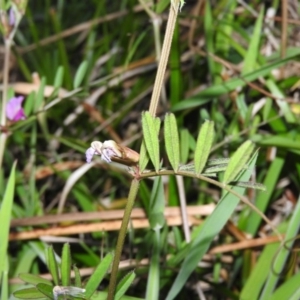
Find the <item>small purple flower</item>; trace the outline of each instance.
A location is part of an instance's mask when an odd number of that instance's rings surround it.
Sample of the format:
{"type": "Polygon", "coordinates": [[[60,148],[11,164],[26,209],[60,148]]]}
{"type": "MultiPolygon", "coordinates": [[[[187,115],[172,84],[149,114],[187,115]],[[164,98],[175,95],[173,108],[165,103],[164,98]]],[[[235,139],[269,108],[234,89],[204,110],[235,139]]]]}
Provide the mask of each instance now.
{"type": "Polygon", "coordinates": [[[7,103],[6,110],[6,116],[9,120],[14,121],[24,120],[26,117],[23,109],[21,105],[24,100],[24,97],[22,96],[18,96],[20,97],[14,97],[10,99],[7,103]]]}
{"type": "Polygon", "coordinates": [[[85,153],[86,157],[86,162],[89,163],[91,162],[93,157],[96,153],[96,150],[91,147],[87,149],[85,153]]]}

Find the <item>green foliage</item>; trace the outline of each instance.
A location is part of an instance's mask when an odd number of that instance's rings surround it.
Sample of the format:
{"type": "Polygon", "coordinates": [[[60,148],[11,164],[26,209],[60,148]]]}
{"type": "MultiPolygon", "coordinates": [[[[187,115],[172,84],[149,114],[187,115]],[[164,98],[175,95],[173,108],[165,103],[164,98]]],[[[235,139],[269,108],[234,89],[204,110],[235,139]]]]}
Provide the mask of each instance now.
{"type": "Polygon", "coordinates": [[[203,170],[207,161],[213,142],[214,136],[214,122],[206,121],[201,127],[199,133],[197,141],[195,153],[194,157],[195,167],[195,173],[199,175],[203,170]]]}
{"type": "MultiPolygon", "coordinates": [[[[45,296],[51,299],[58,299],[59,295],[67,295],[73,299],[73,297],[84,299],[94,299],[101,298],[97,292],[98,287],[101,282],[110,268],[113,258],[113,254],[109,253],[103,258],[82,289],[82,282],[80,274],[76,266],[72,266],[75,273],[74,285],[72,285],[71,278],[71,253],[69,244],[64,244],[62,252],[61,263],[61,271],[59,277],[59,266],[53,248],[49,247],[47,250],[47,265],[51,273],[54,284],[49,280],[43,278],[37,275],[23,273],[19,275],[20,279],[28,284],[36,286],[19,290],[14,293],[14,297],[21,299],[36,299],[45,296]]],[[[117,288],[116,298],[121,299],[135,278],[135,272],[130,272],[122,279],[117,288]]]]}
{"type": "Polygon", "coordinates": [[[0,138],[0,254],[1,300],[9,299],[11,294],[24,299],[79,298],[107,299],[112,288],[97,292],[96,285],[105,286],[112,260],[129,260],[132,264],[125,270],[116,263],[111,273],[115,279],[115,290],[110,294],[117,299],[137,299],[123,294],[126,293],[150,299],[166,298],[195,299],[195,291],[190,288],[196,280],[209,286],[204,292],[206,298],[255,299],[297,299],[299,275],[293,259],[299,216],[297,203],[300,181],[300,142],[297,62],[300,52],[296,43],[295,24],[289,23],[286,32],[279,19],[274,22],[267,15],[268,9],[275,9],[277,16],[284,12],[284,6],[275,1],[265,6],[261,2],[217,1],[191,2],[183,6],[183,1],[113,1],[107,6],[102,0],[88,3],[78,1],[28,2],[28,8],[19,8],[27,1],[12,1],[17,20],[15,28],[3,27],[12,0],[0,3],[0,28],[4,45],[1,53],[0,138]],[[139,164],[128,169],[116,164],[105,164],[96,157],[91,165],[84,164],[84,153],[93,140],[113,140],[137,151],[141,145],[139,164]],[[242,250],[240,239],[247,233],[247,245],[256,244],[256,238],[271,235],[264,213],[278,221],[278,230],[287,234],[284,242],[242,250]],[[5,119],[5,102],[15,95],[26,97],[23,103],[26,119],[15,122],[5,119]],[[68,243],[62,246],[61,261],[52,249],[60,249],[60,244],[48,247],[42,236],[54,233],[81,237],[72,249],[72,261],[68,243]],[[147,218],[130,216],[133,206],[147,211],[147,218]],[[82,267],[92,267],[96,270],[89,280],[80,275],[82,267]],[[140,113],[148,109],[152,91],[161,100],[148,112],[140,113]],[[223,245],[233,250],[227,255],[209,253],[212,248],[224,250],[223,245]],[[43,279],[45,250],[51,280],[43,279]],[[156,68],[158,77],[164,85],[163,91],[153,85],[156,68]],[[216,203],[216,209],[204,215],[197,212],[216,203]],[[120,220],[120,210],[125,214],[121,228],[114,227],[120,220]],[[101,219],[90,219],[94,211],[101,211],[101,219]],[[259,153],[255,165],[251,158],[256,148],[259,153]],[[191,230],[191,241],[185,239],[185,229],[191,230]],[[230,230],[221,230],[230,218],[230,230]],[[156,67],[162,62],[167,66],[167,71],[156,67]],[[182,187],[176,180],[176,176],[183,176],[182,187]],[[18,275],[26,284],[14,283],[18,275]],[[203,257],[208,258],[204,267],[199,263],[203,257]],[[247,197],[240,196],[248,188],[255,190],[246,193],[247,197]],[[161,40],[167,41],[168,47],[162,47],[161,40]],[[120,231],[121,243],[115,244],[120,231]],[[148,228],[134,228],[145,225],[149,221],[148,228]],[[11,29],[10,37],[5,36],[6,31],[11,29]],[[130,188],[130,176],[135,188],[130,188]],[[167,36],[165,28],[171,28],[167,36]]]}
{"type": "Polygon", "coordinates": [[[145,144],[147,151],[156,171],[158,171],[160,163],[159,143],[158,134],[160,127],[160,119],[158,118],[152,117],[149,112],[144,112],[142,115],[143,132],[145,144]]]}
{"type": "Polygon", "coordinates": [[[164,122],[164,136],[166,148],[166,151],[172,167],[175,171],[177,171],[179,166],[180,160],[180,151],[179,136],[177,126],[176,119],[174,114],[166,114],[164,122]]]}
{"type": "Polygon", "coordinates": [[[0,218],[1,222],[0,239],[2,241],[0,244],[0,283],[2,280],[2,287],[7,289],[7,282],[4,276],[8,274],[8,267],[7,263],[8,257],[7,253],[8,247],[9,228],[11,219],[11,215],[15,190],[15,177],[16,161],[12,167],[3,198],[0,209],[0,218]]]}

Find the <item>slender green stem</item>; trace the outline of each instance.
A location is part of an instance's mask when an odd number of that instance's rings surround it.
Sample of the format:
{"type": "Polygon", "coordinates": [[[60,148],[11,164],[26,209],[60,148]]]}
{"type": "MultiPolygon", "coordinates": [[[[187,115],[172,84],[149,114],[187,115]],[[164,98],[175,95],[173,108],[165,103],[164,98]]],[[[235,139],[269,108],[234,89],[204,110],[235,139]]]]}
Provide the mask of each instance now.
{"type": "MultiPolygon", "coordinates": [[[[157,72],[152,95],[150,103],[149,111],[152,116],[155,116],[160,96],[164,78],[167,63],[170,51],[171,44],[177,16],[179,7],[179,2],[177,3],[172,3],[168,19],[167,26],[160,59],[157,72]]],[[[118,269],[122,250],[130,217],[134,202],[138,191],[139,185],[139,179],[134,178],[131,185],[127,203],[122,221],[122,223],[118,238],[115,255],[112,268],[108,291],[108,300],[113,300],[116,286],[118,269]]]]}
{"type": "Polygon", "coordinates": [[[153,171],[147,172],[145,172],[140,175],[141,179],[150,177],[166,175],[179,175],[196,178],[205,181],[221,188],[229,192],[238,198],[244,203],[248,206],[254,211],[271,227],[274,232],[278,237],[280,241],[282,241],[282,237],[278,230],[277,230],[269,219],[253,204],[245,197],[239,194],[233,190],[227,185],[223,183],[217,181],[213,179],[202,175],[198,175],[195,173],[182,171],[178,171],[176,172],[172,170],[161,170],[157,172],[153,171]]]}
{"type": "Polygon", "coordinates": [[[112,269],[111,274],[108,290],[108,300],[113,300],[115,292],[119,265],[120,260],[124,242],[127,231],[128,226],[132,209],[134,204],[139,187],[139,180],[135,179],[133,179],[130,189],[123,217],[121,226],[118,237],[115,253],[112,269]]]}

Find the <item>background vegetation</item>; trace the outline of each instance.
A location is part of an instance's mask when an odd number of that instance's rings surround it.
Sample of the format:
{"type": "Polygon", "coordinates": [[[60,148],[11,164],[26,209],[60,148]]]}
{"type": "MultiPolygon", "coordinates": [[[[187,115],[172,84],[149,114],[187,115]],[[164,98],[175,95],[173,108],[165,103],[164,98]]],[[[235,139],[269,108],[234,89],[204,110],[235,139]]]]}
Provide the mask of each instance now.
{"type": "MultiPolygon", "coordinates": [[[[133,299],[128,296],[151,299],[287,299],[299,299],[298,251],[294,241],[299,229],[299,176],[300,172],[299,87],[299,10],[297,1],[224,1],[188,0],[178,14],[166,72],[156,116],[162,119],[168,111],[175,114],[180,140],[180,163],[185,164],[193,160],[199,129],[206,120],[213,120],[215,133],[210,158],[230,157],[243,142],[250,140],[260,149],[250,180],[263,183],[267,191],[247,190],[246,197],[268,217],[281,233],[286,234],[284,243],[280,243],[277,236],[258,214],[242,202],[235,207],[220,187],[188,177],[164,176],[159,180],[146,179],[141,182],[122,253],[118,282],[125,276],[131,284],[123,299],[133,299]],[[165,217],[158,231],[153,219],[158,212],[165,217]],[[214,208],[222,197],[227,202],[217,216],[214,208]],[[213,242],[205,243],[205,235],[213,234],[213,242]],[[186,210],[186,221],[182,216],[182,209],[186,210]],[[129,277],[133,269],[136,277],[129,277]]],[[[170,1],[125,0],[121,1],[33,1],[29,0],[16,32],[9,57],[6,37],[0,48],[0,72],[2,103],[16,95],[23,95],[26,119],[15,122],[2,120],[1,128],[2,162],[0,178],[1,209],[0,251],[1,299],[15,299],[13,292],[29,286],[18,277],[22,272],[40,275],[60,286],[75,286],[74,279],[80,278],[84,284],[76,282],[76,286],[93,286],[88,278],[103,259],[102,270],[108,271],[116,245],[132,177],[127,167],[93,158],[91,165],[85,162],[85,152],[93,141],[113,140],[139,152],[143,138],[141,115],[149,106],[170,7],[170,1]],[[71,275],[71,279],[61,270],[62,281],[53,279],[56,268],[75,264],[81,276],[71,275]],[[49,244],[59,256],[66,251],[63,262],[57,257],[50,261],[58,261],[57,267],[49,267],[49,255],[54,255],[49,244]],[[64,242],[70,244],[71,254],[63,247],[64,242]],[[9,68],[9,88],[4,81],[9,68]]],[[[169,165],[163,142],[164,136],[162,129],[159,135],[163,166],[169,165]]],[[[103,292],[108,288],[109,275],[103,274],[101,284],[94,287],[103,292]]],[[[7,13],[11,3],[2,1],[0,5],[2,16],[7,13]]],[[[105,299],[106,294],[98,293],[97,299],[105,299]]],[[[27,282],[41,284],[21,276],[27,282]]],[[[217,179],[222,181],[222,172],[217,179]]]]}

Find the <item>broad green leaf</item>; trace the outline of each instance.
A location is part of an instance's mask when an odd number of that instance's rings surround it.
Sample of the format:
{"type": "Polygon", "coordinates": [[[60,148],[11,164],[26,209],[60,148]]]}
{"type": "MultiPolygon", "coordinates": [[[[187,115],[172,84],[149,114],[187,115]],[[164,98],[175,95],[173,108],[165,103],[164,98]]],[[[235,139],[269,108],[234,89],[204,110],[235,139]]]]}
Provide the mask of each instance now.
{"type": "Polygon", "coordinates": [[[47,248],[47,259],[48,259],[47,263],[49,271],[52,277],[55,284],[55,285],[59,285],[59,271],[58,266],[55,255],[52,245],[47,248]]]}
{"type": "Polygon", "coordinates": [[[115,295],[114,300],[119,300],[125,293],[128,289],[132,283],[136,276],[136,274],[132,271],[124,276],[118,284],[117,286],[115,295]]]}
{"type": "Polygon", "coordinates": [[[53,285],[51,281],[37,275],[25,273],[20,273],[18,277],[23,281],[30,284],[35,285],[39,284],[37,283],[42,283],[50,285],[53,285]]]}
{"type": "Polygon", "coordinates": [[[108,271],[110,267],[113,260],[114,255],[112,253],[108,253],[103,259],[97,267],[89,279],[85,286],[86,291],[85,295],[88,300],[94,293],[97,289],[102,280],[108,271]]]}
{"type": "Polygon", "coordinates": [[[201,126],[197,141],[194,160],[195,166],[195,172],[196,174],[200,174],[203,170],[207,161],[213,141],[214,137],[214,122],[210,121],[205,121],[205,123],[201,126]]]}
{"type": "Polygon", "coordinates": [[[6,187],[5,192],[2,203],[1,202],[0,213],[1,226],[0,235],[0,283],[2,280],[2,273],[7,270],[7,252],[9,237],[10,224],[12,207],[14,198],[15,182],[15,173],[16,163],[15,161],[12,167],[9,178],[6,187]]]}
{"type": "Polygon", "coordinates": [[[223,183],[227,184],[234,180],[236,180],[236,178],[245,166],[254,150],[254,144],[250,141],[246,141],[240,146],[230,159],[228,166],[224,174],[223,183]]]}
{"type": "Polygon", "coordinates": [[[71,263],[71,259],[70,246],[68,243],[65,243],[63,247],[62,253],[61,266],[61,281],[63,286],[69,286],[70,284],[71,263]]]}
{"type": "Polygon", "coordinates": [[[178,170],[180,159],[179,138],[177,124],[174,114],[166,114],[164,124],[164,136],[165,140],[166,150],[168,157],[173,169],[176,171],[178,170]]]}
{"type": "Polygon", "coordinates": [[[74,265],[73,268],[75,276],[75,285],[76,287],[80,287],[81,289],[82,285],[82,284],[80,272],[78,268],[74,265]]]}
{"type": "Polygon", "coordinates": [[[144,139],[147,150],[150,158],[154,166],[156,172],[158,172],[160,163],[159,147],[159,143],[158,134],[160,126],[160,119],[152,116],[151,115],[148,111],[142,113],[142,123],[144,139]]]}
{"type": "Polygon", "coordinates": [[[262,28],[264,12],[264,8],[262,8],[258,17],[256,21],[254,29],[250,42],[246,56],[244,60],[244,62],[242,72],[243,75],[248,73],[254,71],[255,68],[257,64],[257,58],[259,54],[259,45],[261,40],[262,28]]]}
{"type": "MultiPolygon", "coordinates": [[[[239,203],[239,198],[227,192],[220,201],[212,214],[208,216],[204,222],[195,232],[198,235],[193,235],[191,243],[187,246],[186,251],[182,251],[184,259],[179,272],[166,298],[168,300],[174,299],[185,284],[191,274],[198,265],[203,256],[208,250],[210,245],[213,240],[219,233],[229,219],[239,203]]],[[[250,179],[251,173],[248,169],[238,175],[240,176],[236,180],[246,181],[250,179]]],[[[239,194],[243,194],[246,189],[234,186],[233,190],[239,194]]],[[[250,168],[254,167],[257,157],[257,153],[255,153],[250,162],[250,168]]]]}
{"type": "Polygon", "coordinates": [[[16,291],[13,293],[14,297],[22,299],[38,299],[45,298],[45,295],[41,292],[35,287],[31,287],[33,288],[27,288],[20,290],[16,291]]]}

